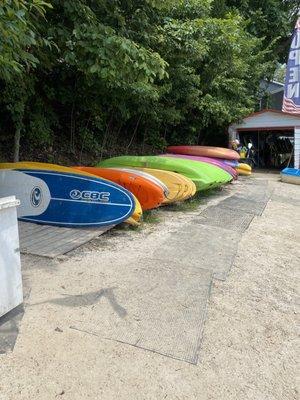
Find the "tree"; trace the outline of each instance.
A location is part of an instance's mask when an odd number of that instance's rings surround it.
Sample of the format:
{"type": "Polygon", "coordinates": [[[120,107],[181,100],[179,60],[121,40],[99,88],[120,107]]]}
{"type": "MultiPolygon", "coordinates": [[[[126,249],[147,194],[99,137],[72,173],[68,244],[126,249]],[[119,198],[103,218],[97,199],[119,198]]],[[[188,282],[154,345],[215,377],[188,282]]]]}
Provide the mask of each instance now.
{"type": "Polygon", "coordinates": [[[285,3],[278,0],[255,1],[251,0],[87,0],[51,0],[51,6],[39,0],[6,1],[7,6],[0,6],[0,33],[4,32],[3,46],[5,50],[0,61],[0,85],[3,89],[0,98],[3,125],[0,129],[0,135],[11,142],[10,130],[14,130],[16,160],[18,156],[18,144],[21,133],[23,149],[38,149],[36,156],[43,158],[55,149],[65,149],[75,161],[87,150],[99,158],[108,155],[117,147],[123,152],[130,152],[135,142],[161,149],[168,143],[192,143],[205,142],[210,132],[221,132],[230,123],[243,117],[255,107],[260,78],[273,75],[278,59],[283,56],[281,45],[286,38],[291,16],[285,3]],[[282,30],[273,28],[282,21],[282,30]]]}
{"type": "Polygon", "coordinates": [[[31,86],[30,71],[35,68],[40,61],[35,54],[36,49],[43,44],[47,44],[46,40],[43,41],[38,35],[37,30],[38,20],[43,17],[49,4],[41,0],[34,0],[30,1],[20,0],[7,0],[4,4],[0,6],[0,44],[1,48],[0,61],[0,77],[5,83],[4,97],[4,102],[11,114],[15,129],[14,150],[14,161],[19,161],[20,140],[24,117],[26,103],[31,86]]]}
{"type": "Polygon", "coordinates": [[[247,22],[247,29],[250,34],[256,37],[263,39],[263,47],[270,49],[269,57],[276,61],[285,62],[286,55],[291,31],[293,29],[297,14],[300,7],[300,0],[218,0],[214,0],[213,5],[213,13],[219,17],[223,16],[227,13],[233,11],[242,16],[247,22]]]}
{"type": "MultiPolygon", "coordinates": [[[[187,20],[187,10],[181,6],[172,13],[177,19],[168,19],[163,26],[164,38],[158,51],[163,54],[169,65],[169,71],[170,79],[164,81],[161,100],[157,108],[158,121],[162,121],[163,131],[167,131],[167,139],[176,143],[193,143],[204,140],[210,128],[221,129],[236,120],[240,119],[254,108],[260,79],[264,76],[270,66],[266,59],[266,55],[261,49],[261,40],[247,33],[245,20],[235,14],[229,14],[223,18],[210,18],[209,13],[209,7],[204,8],[202,3],[202,14],[190,13],[187,20]]],[[[192,5],[196,7],[196,0],[192,5]]]]}

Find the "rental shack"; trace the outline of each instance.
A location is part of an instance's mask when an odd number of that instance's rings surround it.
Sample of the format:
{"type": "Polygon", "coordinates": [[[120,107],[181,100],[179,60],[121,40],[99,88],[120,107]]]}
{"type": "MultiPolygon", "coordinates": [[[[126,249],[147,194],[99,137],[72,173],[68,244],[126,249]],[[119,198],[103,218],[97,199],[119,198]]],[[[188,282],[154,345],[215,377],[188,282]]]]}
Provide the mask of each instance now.
{"type": "Polygon", "coordinates": [[[231,125],[228,130],[230,144],[234,140],[239,140],[242,146],[247,147],[247,143],[252,143],[255,156],[255,166],[261,168],[274,168],[281,169],[289,165],[300,169],[300,115],[286,113],[278,110],[266,109],[261,111],[251,114],[239,123],[231,125]]]}

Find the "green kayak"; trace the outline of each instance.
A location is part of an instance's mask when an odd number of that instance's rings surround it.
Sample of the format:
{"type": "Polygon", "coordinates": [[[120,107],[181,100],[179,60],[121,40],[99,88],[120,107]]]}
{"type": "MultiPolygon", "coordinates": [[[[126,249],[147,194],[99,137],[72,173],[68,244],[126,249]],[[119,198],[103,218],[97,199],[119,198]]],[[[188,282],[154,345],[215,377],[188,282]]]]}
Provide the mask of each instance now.
{"type": "Polygon", "coordinates": [[[97,164],[98,167],[138,167],[158,169],[176,172],[191,179],[195,184],[198,192],[199,191],[210,189],[219,186],[224,183],[228,182],[232,179],[231,175],[227,173],[219,168],[209,164],[191,160],[167,157],[155,156],[121,156],[105,160],[97,164]]]}

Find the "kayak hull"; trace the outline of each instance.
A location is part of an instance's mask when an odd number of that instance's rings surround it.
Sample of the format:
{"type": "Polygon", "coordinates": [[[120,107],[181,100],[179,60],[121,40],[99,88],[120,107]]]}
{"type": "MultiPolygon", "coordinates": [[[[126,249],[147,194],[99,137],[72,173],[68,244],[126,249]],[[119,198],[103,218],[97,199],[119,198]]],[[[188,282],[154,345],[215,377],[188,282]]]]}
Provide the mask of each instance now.
{"type": "Polygon", "coordinates": [[[238,169],[242,169],[251,173],[252,171],[252,167],[249,165],[245,163],[239,163],[237,166],[238,169]]]}
{"type": "Polygon", "coordinates": [[[231,160],[221,159],[219,160],[227,165],[231,166],[233,168],[237,167],[239,163],[239,161],[237,160],[231,160]]]}
{"type": "Polygon", "coordinates": [[[179,158],[188,159],[194,161],[198,161],[214,165],[222,169],[227,172],[235,179],[237,178],[237,173],[235,169],[221,161],[222,160],[207,157],[195,156],[184,155],[178,154],[164,154],[166,155],[161,155],[163,156],[179,158]]]}
{"type": "Polygon", "coordinates": [[[200,156],[207,157],[224,159],[233,160],[239,160],[241,155],[235,151],[230,149],[218,147],[208,146],[170,146],[166,149],[168,153],[179,154],[184,154],[194,156],[200,156]]]}
{"type": "Polygon", "coordinates": [[[292,168],[285,168],[285,169],[281,171],[281,180],[286,183],[288,183],[300,185],[300,169],[292,168]]]}
{"type": "Polygon", "coordinates": [[[196,187],[192,180],[182,175],[175,172],[156,169],[144,168],[137,168],[137,167],[133,169],[145,172],[157,178],[163,182],[167,187],[169,192],[164,201],[163,204],[167,204],[179,201],[185,200],[195,195],[196,191],[196,187]]]}
{"type": "Polygon", "coordinates": [[[145,177],[139,175],[133,172],[125,171],[121,169],[100,168],[94,167],[84,167],[73,167],[77,170],[84,171],[94,175],[101,178],[104,178],[118,184],[131,192],[139,201],[143,210],[148,210],[156,208],[161,205],[165,198],[163,189],[159,186],[145,177]]]}
{"type": "Polygon", "coordinates": [[[214,177],[211,169],[215,166],[199,166],[200,163],[189,160],[177,159],[169,157],[149,156],[120,156],[105,160],[99,163],[98,166],[103,167],[138,167],[164,170],[169,171],[176,172],[185,176],[194,182],[198,191],[205,190],[212,188],[219,184],[218,179],[214,177]]]}
{"type": "Polygon", "coordinates": [[[251,172],[243,169],[237,168],[236,169],[236,170],[238,174],[238,175],[243,176],[250,176],[251,174],[251,172]]]}

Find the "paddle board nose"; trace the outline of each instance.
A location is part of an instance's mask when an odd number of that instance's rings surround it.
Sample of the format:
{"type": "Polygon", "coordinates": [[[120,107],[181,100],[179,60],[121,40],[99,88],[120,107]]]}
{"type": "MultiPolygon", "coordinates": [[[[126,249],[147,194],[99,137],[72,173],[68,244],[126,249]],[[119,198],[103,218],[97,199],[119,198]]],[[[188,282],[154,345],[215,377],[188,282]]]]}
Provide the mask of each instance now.
{"type": "Polygon", "coordinates": [[[19,219],[30,222],[69,227],[91,227],[115,225],[124,221],[133,214],[135,207],[135,200],[131,193],[120,186],[109,181],[88,175],[80,175],[73,172],[69,173],[47,170],[36,170],[31,168],[19,170],[0,168],[0,196],[15,195],[21,202],[18,215],[19,219]]]}
{"type": "Polygon", "coordinates": [[[24,174],[26,173],[13,170],[6,170],[5,172],[1,170],[0,179],[0,197],[13,195],[20,199],[20,205],[17,209],[17,214],[19,218],[25,216],[37,216],[44,213],[47,209],[50,203],[51,199],[50,191],[46,183],[42,179],[24,174]]]}

